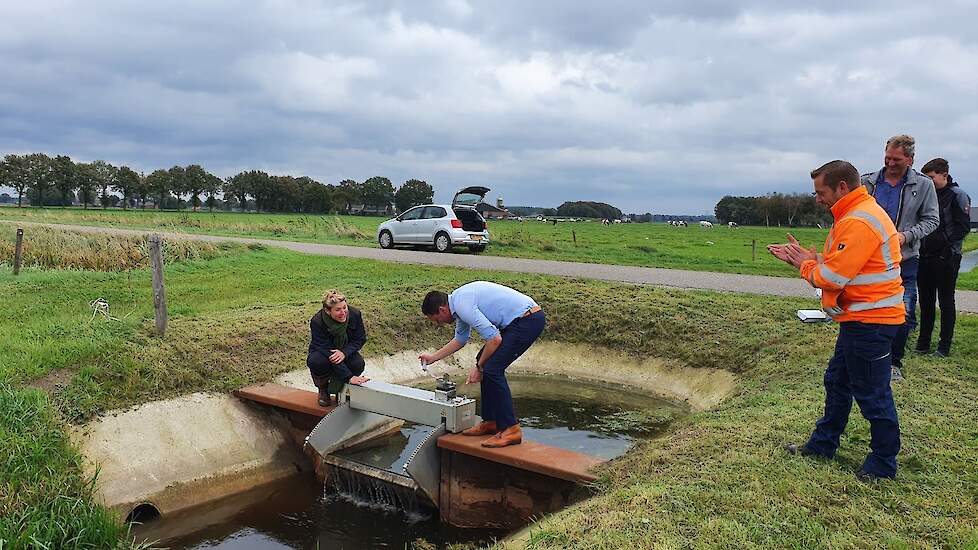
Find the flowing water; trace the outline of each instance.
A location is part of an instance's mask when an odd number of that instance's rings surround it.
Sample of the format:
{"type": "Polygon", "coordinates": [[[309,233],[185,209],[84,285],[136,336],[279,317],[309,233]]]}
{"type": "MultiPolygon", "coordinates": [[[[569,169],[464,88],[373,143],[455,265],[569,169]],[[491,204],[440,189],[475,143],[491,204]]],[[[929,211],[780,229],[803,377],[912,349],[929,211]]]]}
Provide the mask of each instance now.
{"type": "MultiPolygon", "coordinates": [[[[170,517],[137,530],[137,536],[171,548],[219,549],[334,548],[356,549],[379,548],[403,548],[420,538],[439,547],[458,542],[487,542],[506,534],[498,531],[458,529],[439,523],[436,511],[426,507],[414,492],[401,486],[332,466],[327,471],[330,482],[325,490],[313,477],[300,477],[229,498],[203,511],[199,510],[170,517]]],[[[638,439],[650,438],[666,429],[671,421],[687,412],[682,406],[614,386],[588,383],[550,376],[510,376],[509,381],[514,397],[514,405],[527,439],[608,459],[624,454],[638,439]]],[[[337,453],[340,458],[399,475],[410,453],[432,429],[428,426],[405,424],[398,434],[337,453]]],[[[478,386],[459,385],[459,393],[479,399],[478,386]]]]}

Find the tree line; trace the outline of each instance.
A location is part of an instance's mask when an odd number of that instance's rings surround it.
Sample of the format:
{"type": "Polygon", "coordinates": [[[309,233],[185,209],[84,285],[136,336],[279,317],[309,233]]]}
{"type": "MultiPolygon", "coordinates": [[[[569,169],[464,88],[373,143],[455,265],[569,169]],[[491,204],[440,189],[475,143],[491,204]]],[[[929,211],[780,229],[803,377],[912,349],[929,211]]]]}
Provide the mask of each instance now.
{"type": "Polygon", "coordinates": [[[17,205],[21,206],[26,195],[34,206],[68,206],[79,202],[85,209],[91,206],[133,208],[146,208],[148,202],[157,209],[208,208],[230,210],[301,213],[389,213],[393,208],[403,211],[415,205],[433,202],[433,186],[421,180],[409,179],[396,189],[388,177],[376,176],[362,182],[346,179],[336,184],[324,184],[306,176],[273,175],[257,170],[250,170],[222,179],[197,164],[155,170],[148,174],[138,172],[127,166],[115,166],[101,159],[88,163],[75,162],[66,155],[49,156],[41,153],[23,155],[6,154],[0,162],[0,185],[13,188],[17,194],[17,205]]]}
{"type": "Polygon", "coordinates": [[[715,205],[715,216],[720,223],[734,222],[741,225],[788,226],[829,226],[832,222],[832,217],[829,211],[816,203],[815,198],[809,194],[790,194],[773,193],[763,196],[749,196],[745,197],[725,196],[715,205]]]}

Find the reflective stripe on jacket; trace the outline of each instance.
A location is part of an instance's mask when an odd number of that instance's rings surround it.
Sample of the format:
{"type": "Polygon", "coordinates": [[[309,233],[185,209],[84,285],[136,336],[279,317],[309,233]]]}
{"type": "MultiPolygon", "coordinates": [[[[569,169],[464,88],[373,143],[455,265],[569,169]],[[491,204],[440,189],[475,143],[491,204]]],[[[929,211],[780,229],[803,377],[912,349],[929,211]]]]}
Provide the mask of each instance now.
{"type": "Polygon", "coordinates": [[[900,273],[901,251],[895,226],[886,213],[867,192],[865,188],[861,186],[835,203],[831,209],[835,222],[826,240],[823,252],[816,259],[804,262],[800,269],[801,276],[814,287],[822,289],[822,307],[837,322],[856,321],[881,324],[903,324],[905,319],[904,292],[900,273]]]}

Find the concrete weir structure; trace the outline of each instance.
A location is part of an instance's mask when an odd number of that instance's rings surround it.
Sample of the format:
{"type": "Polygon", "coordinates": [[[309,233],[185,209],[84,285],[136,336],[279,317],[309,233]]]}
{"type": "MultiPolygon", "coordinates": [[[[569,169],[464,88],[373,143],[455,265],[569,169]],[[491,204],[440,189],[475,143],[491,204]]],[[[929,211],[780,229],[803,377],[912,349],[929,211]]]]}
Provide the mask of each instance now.
{"type": "MultiPolygon", "coordinates": [[[[73,438],[85,457],[90,474],[98,473],[97,490],[102,503],[126,516],[144,509],[165,516],[304,471],[316,470],[322,479],[328,470],[312,451],[302,452],[304,439],[326,411],[319,406],[307,370],[301,369],[282,375],[262,393],[276,397],[262,405],[253,390],[247,400],[227,394],[199,393],[112,413],[73,431],[73,438]]],[[[532,517],[566,506],[577,486],[594,478],[589,470],[599,459],[526,442],[519,446],[495,451],[498,456],[473,444],[477,439],[448,434],[438,440],[443,474],[439,509],[443,520],[459,526],[519,527],[532,517]],[[566,468],[551,468],[555,454],[570,453],[562,459],[566,468]],[[498,513],[502,508],[515,512],[507,516],[498,513]],[[487,505],[498,512],[488,518],[487,505]]],[[[628,386],[676,401],[686,402],[693,411],[711,408],[735,390],[737,380],[729,372],[686,367],[655,359],[637,359],[607,350],[594,350],[583,346],[541,342],[510,367],[513,373],[552,374],[628,386]]],[[[418,351],[407,351],[391,356],[368,358],[366,375],[376,380],[400,384],[425,378],[417,360],[418,351]]],[[[433,366],[439,372],[459,372],[474,362],[475,346],[469,346],[450,360],[433,366]]],[[[396,421],[363,435],[362,441],[400,428],[396,421]]]]}

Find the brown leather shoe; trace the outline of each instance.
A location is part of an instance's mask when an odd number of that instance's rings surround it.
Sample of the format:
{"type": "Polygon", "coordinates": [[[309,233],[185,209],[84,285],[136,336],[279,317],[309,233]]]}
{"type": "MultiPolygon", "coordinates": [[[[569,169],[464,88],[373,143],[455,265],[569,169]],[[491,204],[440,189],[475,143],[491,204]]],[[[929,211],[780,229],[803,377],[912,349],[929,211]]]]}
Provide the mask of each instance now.
{"type": "Polygon", "coordinates": [[[516,423],[516,425],[511,426],[484,441],[481,445],[488,448],[496,448],[520,444],[522,441],[522,431],[520,425],[516,423]]]}
{"type": "Polygon", "coordinates": [[[495,421],[484,421],[476,425],[461,432],[462,435],[471,436],[483,436],[497,433],[497,429],[495,421]]]}

